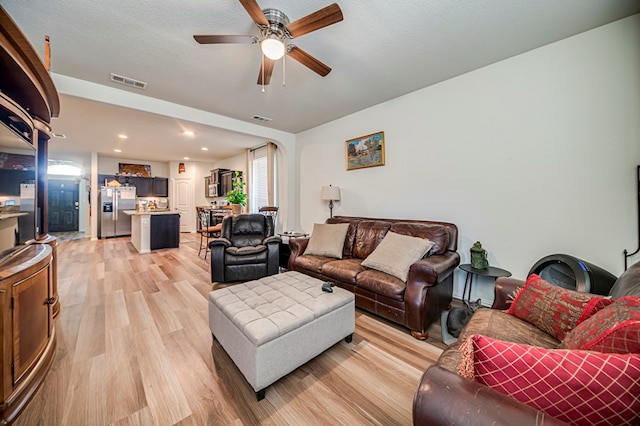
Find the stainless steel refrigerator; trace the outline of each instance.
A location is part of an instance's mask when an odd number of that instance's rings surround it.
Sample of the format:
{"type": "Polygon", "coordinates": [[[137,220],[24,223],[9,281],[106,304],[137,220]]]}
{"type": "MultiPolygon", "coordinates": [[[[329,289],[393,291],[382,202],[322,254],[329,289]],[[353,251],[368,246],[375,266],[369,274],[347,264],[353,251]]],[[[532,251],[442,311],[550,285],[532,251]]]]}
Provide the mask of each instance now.
{"type": "Polygon", "coordinates": [[[101,187],[99,199],[100,216],[98,222],[98,238],[103,238],[123,236],[131,235],[131,217],[123,212],[126,210],[135,210],[136,206],[136,187],[106,187],[101,187]]]}

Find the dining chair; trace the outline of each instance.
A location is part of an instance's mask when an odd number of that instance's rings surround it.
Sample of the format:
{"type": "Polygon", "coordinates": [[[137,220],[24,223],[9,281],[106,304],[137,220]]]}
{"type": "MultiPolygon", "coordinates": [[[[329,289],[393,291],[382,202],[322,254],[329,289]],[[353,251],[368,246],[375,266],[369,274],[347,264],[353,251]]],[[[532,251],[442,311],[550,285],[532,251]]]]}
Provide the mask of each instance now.
{"type": "Polygon", "coordinates": [[[271,216],[272,218],[273,226],[275,230],[277,217],[279,207],[273,206],[264,206],[259,208],[259,212],[267,216],[271,216]]]}
{"type": "Polygon", "coordinates": [[[212,225],[211,217],[210,212],[202,210],[198,212],[198,225],[200,236],[200,244],[199,249],[198,256],[200,256],[202,248],[205,248],[205,253],[204,257],[206,260],[209,249],[208,243],[210,239],[218,237],[222,228],[222,224],[212,225]]]}

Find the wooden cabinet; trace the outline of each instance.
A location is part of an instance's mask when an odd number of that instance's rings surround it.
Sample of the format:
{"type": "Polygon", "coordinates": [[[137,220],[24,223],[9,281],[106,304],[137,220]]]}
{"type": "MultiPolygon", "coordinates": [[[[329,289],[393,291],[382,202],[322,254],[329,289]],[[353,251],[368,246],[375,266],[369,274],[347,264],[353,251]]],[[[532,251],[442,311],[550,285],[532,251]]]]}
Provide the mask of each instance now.
{"type": "Polygon", "coordinates": [[[135,186],[136,190],[136,195],[139,197],[153,197],[153,178],[135,178],[135,183],[131,186],[135,186]]]}
{"type": "Polygon", "coordinates": [[[100,174],[98,177],[99,186],[105,186],[105,181],[108,182],[115,178],[121,185],[132,186],[136,188],[136,195],[139,197],[168,197],[168,178],[158,177],[151,178],[130,176],[120,176],[105,174],[100,174]]]}
{"type": "Polygon", "coordinates": [[[7,196],[20,196],[20,185],[24,183],[35,183],[35,171],[10,170],[4,169],[0,169],[0,178],[2,191],[0,191],[0,195],[7,196]]]}
{"type": "Polygon", "coordinates": [[[161,215],[151,215],[150,222],[150,250],[153,250],[165,248],[175,248],[179,247],[180,237],[180,214],[163,214],[161,215]]]}
{"type": "MultiPolygon", "coordinates": [[[[55,331],[52,315],[56,299],[53,294],[52,246],[44,244],[19,245],[13,248],[12,256],[0,263],[0,424],[12,423],[42,383],[54,360],[56,344],[55,331]]],[[[48,229],[48,182],[46,169],[48,157],[48,143],[51,131],[50,124],[51,118],[57,117],[60,109],[59,97],[50,74],[25,36],[4,9],[0,6],[0,103],[4,109],[13,111],[10,116],[0,114],[2,121],[19,130],[22,138],[35,148],[37,167],[35,177],[35,209],[40,227],[36,237],[37,241],[46,238],[48,229]],[[19,123],[26,123],[31,130],[25,133],[19,123]]]]}
{"type": "Polygon", "coordinates": [[[56,345],[53,318],[53,306],[56,300],[53,296],[52,269],[52,248],[46,244],[32,244],[0,265],[0,350],[2,361],[2,368],[0,372],[1,398],[0,411],[3,422],[11,423],[43,380],[54,359],[56,345]]]}
{"type": "Polygon", "coordinates": [[[231,171],[228,169],[213,169],[210,176],[205,177],[205,197],[214,197],[225,196],[228,190],[225,191],[222,183],[224,175],[231,171]]]}
{"type": "Polygon", "coordinates": [[[229,190],[233,189],[233,177],[235,172],[231,170],[230,170],[221,174],[221,180],[220,187],[221,195],[226,195],[229,190]]]}
{"type": "Polygon", "coordinates": [[[157,197],[168,197],[168,178],[156,177],[154,178],[153,179],[153,195],[157,197]]]}

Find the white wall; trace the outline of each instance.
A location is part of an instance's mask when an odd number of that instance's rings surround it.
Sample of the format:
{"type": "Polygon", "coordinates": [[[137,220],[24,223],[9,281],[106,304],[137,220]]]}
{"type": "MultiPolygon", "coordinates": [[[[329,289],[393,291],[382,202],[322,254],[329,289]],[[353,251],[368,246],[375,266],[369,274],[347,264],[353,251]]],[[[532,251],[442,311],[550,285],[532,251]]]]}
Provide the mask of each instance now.
{"type": "MultiPolygon", "coordinates": [[[[320,200],[320,186],[331,184],[341,187],[342,199],[334,208],[334,214],[450,221],[458,226],[460,233],[458,250],[464,263],[470,262],[469,247],[478,239],[488,251],[490,264],[510,270],[516,278],[524,278],[535,261],[551,253],[568,253],[618,274],[623,270],[622,250],[637,248],[635,170],[640,161],[640,14],[486,67],[390,101],[297,135],[299,166],[299,230],[310,232],[314,222],[323,222],[329,215],[327,203],[320,200]],[[379,131],[385,131],[386,166],[345,171],[345,140],[379,131]]],[[[485,304],[493,299],[490,280],[474,286],[473,298],[482,297],[485,304]]],[[[457,270],[454,296],[460,297],[465,276],[457,270]]]]}

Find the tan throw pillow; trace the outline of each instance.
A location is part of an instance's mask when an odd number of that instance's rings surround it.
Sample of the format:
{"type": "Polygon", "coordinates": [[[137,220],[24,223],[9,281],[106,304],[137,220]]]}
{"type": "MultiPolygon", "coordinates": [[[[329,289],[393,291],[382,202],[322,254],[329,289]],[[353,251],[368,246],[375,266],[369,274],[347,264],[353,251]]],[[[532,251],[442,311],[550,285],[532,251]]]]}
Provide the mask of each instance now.
{"type": "Polygon", "coordinates": [[[307,255],[316,255],[342,259],[343,248],[346,235],[348,230],[349,224],[319,224],[315,223],[310,239],[304,254],[307,255]]]}
{"type": "Polygon", "coordinates": [[[430,249],[434,244],[431,240],[398,234],[392,232],[388,232],[381,242],[371,254],[362,262],[362,266],[378,270],[394,276],[406,283],[409,271],[411,265],[422,258],[430,249]]]}

